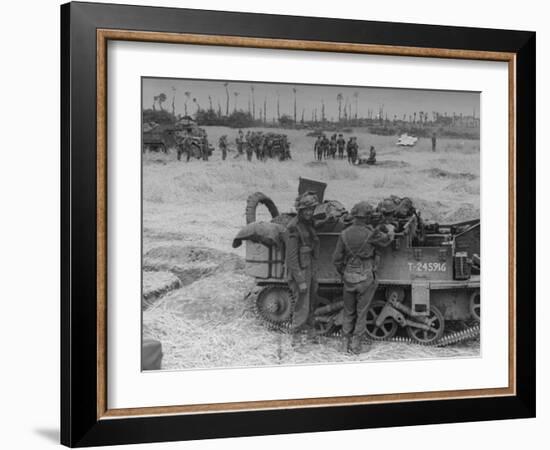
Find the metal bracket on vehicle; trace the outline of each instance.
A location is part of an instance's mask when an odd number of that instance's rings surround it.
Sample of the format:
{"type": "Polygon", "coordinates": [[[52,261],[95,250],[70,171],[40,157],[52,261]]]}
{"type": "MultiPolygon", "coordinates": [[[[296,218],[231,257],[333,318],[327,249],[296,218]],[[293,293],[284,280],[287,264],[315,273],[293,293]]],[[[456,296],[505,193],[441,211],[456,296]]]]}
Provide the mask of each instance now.
{"type": "Polygon", "coordinates": [[[425,280],[417,279],[412,282],[411,297],[411,303],[412,307],[411,316],[428,316],[430,307],[430,293],[429,282],[425,280]]]}

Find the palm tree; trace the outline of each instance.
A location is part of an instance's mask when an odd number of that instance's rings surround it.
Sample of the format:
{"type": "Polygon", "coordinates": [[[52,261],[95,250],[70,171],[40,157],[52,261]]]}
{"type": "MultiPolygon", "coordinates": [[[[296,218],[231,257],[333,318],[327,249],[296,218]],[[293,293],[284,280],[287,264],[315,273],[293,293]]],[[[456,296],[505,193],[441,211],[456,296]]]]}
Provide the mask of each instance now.
{"type": "Polygon", "coordinates": [[[235,99],[234,108],[234,112],[238,111],[237,110],[237,102],[239,94],[239,92],[235,91],[234,90],[234,94],[233,92],[235,99]]]}
{"type": "Polygon", "coordinates": [[[344,110],[343,117],[345,122],[347,122],[347,110],[348,104],[347,106],[348,100],[347,96],[344,103],[344,110]]]}
{"type": "Polygon", "coordinates": [[[254,85],[251,85],[250,87],[252,95],[252,117],[254,121],[255,119],[255,102],[254,89],[254,85]]]}
{"type": "Polygon", "coordinates": [[[172,88],[171,87],[173,93],[172,102],[172,114],[175,118],[175,101],[176,89],[173,85],[172,88]]]}
{"type": "Polygon", "coordinates": [[[193,103],[195,103],[196,107],[196,115],[201,109],[200,104],[198,102],[196,98],[193,98],[193,103]]]}
{"type": "Polygon", "coordinates": [[[165,102],[167,98],[166,94],[162,93],[160,95],[159,93],[158,100],[159,106],[161,110],[164,110],[162,106],[163,103],[165,102]]]}
{"type": "Polygon", "coordinates": [[[357,120],[358,116],[358,101],[359,93],[360,92],[356,91],[353,94],[354,99],[355,97],[355,120],[357,120]]]}
{"type": "Polygon", "coordinates": [[[417,112],[414,112],[413,115],[413,123],[416,123],[416,120],[417,112]]]}
{"type": "Polygon", "coordinates": [[[264,97],[263,111],[263,115],[264,125],[266,122],[266,117],[267,101],[267,97],[264,97]]]}
{"type": "Polygon", "coordinates": [[[185,99],[184,103],[185,113],[186,117],[188,115],[187,102],[190,100],[191,96],[191,92],[187,91],[185,92],[184,93],[185,99]]]}
{"type": "Polygon", "coordinates": [[[338,120],[340,123],[341,119],[341,109],[342,105],[343,97],[342,93],[338,93],[336,97],[338,104],[338,120]]]}
{"type": "Polygon", "coordinates": [[[294,122],[296,125],[297,119],[297,110],[296,99],[296,95],[297,91],[295,87],[293,87],[294,99],[294,122]]]}
{"type": "Polygon", "coordinates": [[[321,119],[324,124],[325,121],[325,108],[324,99],[322,99],[321,102],[321,119]]]}
{"type": "Polygon", "coordinates": [[[226,82],[222,85],[224,85],[226,92],[226,97],[227,99],[226,104],[226,116],[229,116],[229,96],[228,83],[226,82]]]}
{"type": "Polygon", "coordinates": [[[209,110],[212,111],[213,111],[212,99],[210,95],[208,96],[209,104],[209,110]]]}
{"type": "Polygon", "coordinates": [[[279,93],[278,91],[276,92],[277,98],[277,121],[281,120],[280,119],[280,102],[279,93]]]}

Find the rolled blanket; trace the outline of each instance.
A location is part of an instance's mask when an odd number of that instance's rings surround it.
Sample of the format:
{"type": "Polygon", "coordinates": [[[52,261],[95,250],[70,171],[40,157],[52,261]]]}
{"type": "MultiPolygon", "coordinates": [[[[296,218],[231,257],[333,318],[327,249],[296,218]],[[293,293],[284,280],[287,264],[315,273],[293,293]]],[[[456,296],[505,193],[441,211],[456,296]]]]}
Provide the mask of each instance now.
{"type": "Polygon", "coordinates": [[[284,245],[286,232],[286,227],[280,224],[265,222],[255,222],[247,225],[242,228],[234,239],[232,245],[234,249],[241,246],[243,240],[249,240],[256,243],[261,243],[267,246],[274,246],[280,248],[284,245]]]}

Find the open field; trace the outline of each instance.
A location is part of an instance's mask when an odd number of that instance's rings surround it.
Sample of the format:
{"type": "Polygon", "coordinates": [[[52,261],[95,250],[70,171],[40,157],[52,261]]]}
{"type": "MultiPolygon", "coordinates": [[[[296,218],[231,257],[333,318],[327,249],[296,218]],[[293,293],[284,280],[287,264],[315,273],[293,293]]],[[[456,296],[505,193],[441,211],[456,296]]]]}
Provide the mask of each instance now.
{"type": "MultiPolygon", "coordinates": [[[[351,166],[345,160],[313,161],[313,137],[305,137],[305,131],[287,129],[293,160],[284,162],[274,161],[262,162],[236,158],[234,139],[237,130],[219,127],[206,127],[209,140],[217,149],[208,162],[193,160],[189,163],[177,161],[174,151],[168,154],[152,153],[143,156],[143,263],[151,289],[161,294],[149,298],[148,307],[143,313],[144,335],[159,339],[164,347],[163,369],[285,364],[453,356],[474,356],[479,354],[479,341],[467,342],[448,348],[432,348],[393,343],[376,343],[371,351],[356,357],[340,353],[334,337],[292,346],[290,336],[267,330],[256,318],[246,297],[255,280],[244,274],[244,247],[233,249],[230,242],[244,224],[245,203],[249,194],[260,190],[273,199],[281,212],[291,211],[296,196],[299,176],[327,182],[326,198],[339,200],[348,208],[361,199],[375,203],[392,194],[411,197],[424,218],[444,223],[479,217],[479,140],[438,139],[437,152],[432,153],[430,139],[420,139],[414,148],[395,147],[395,137],[373,136],[355,129],[360,149],[375,145],[377,153],[378,166],[361,167],[351,166]],[[218,137],[227,133],[232,149],[226,161],[222,161],[217,147],[218,137]],[[175,275],[181,282],[177,283],[167,273],[175,275]],[[170,283],[170,288],[163,289],[163,283],[170,283]]],[[[269,219],[267,211],[262,209],[260,218],[269,219]]]]}

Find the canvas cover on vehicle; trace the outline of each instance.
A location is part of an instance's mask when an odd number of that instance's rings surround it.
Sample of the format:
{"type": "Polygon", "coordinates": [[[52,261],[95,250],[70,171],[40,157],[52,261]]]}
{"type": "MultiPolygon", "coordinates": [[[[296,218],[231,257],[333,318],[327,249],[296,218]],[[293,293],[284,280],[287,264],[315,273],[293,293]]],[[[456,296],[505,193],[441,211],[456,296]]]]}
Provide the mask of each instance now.
{"type": "Polygon", "coordinates": [[[286,232],[286,226],[277,223],[265,222],[253,222],[243,227],[238,233],[233,242],[233,248],[241,247],[242,241],[248,240],[256,243],[260,243],[268,246],[273,246],[280,248],[284,245],[284,241],[286,232]]]}

